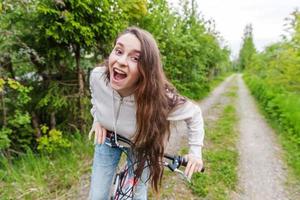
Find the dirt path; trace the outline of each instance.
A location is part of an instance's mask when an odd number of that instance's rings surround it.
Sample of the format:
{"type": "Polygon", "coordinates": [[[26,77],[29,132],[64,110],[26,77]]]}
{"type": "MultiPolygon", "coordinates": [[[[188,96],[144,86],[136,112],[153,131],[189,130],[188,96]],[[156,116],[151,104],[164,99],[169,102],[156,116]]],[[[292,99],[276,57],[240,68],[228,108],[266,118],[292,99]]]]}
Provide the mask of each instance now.
{"type": "Polygon", "coordinates": [[[244,200],[284,200],[288,199],[284,185],[286,174],[286,170],[281,158],[281,149],[276,141],[276,135],[268,125],[263,117],[258,112],[253,97],[251,97],[242,79],[241,75],[238,75],[238,82],[239,87],[238,94],[238,102],[237,109],[240,120],[239,124],[240,140],[238,146],[240,154],[239,175],[239,183],[240,193],[233,199],[244,200]]]}

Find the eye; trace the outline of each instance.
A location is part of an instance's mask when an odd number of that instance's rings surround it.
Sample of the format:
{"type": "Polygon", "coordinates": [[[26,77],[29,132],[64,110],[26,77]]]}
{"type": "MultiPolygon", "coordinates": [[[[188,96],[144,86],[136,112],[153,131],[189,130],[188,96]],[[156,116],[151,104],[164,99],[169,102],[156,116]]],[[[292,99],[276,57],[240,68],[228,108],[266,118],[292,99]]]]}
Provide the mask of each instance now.
{"type": "Polygon", "coordinates": [[[139,62],[140,58],[141,57],[136,56],[132,56],[134,57],[131,57],[131,60],[135,62],[139,62]]]}
{"type": "Polygon", "coordinates": [[[122,55],[122,50],[120,48],[116,48],[115,50],[115,54],[118,55],[122,55]]]}

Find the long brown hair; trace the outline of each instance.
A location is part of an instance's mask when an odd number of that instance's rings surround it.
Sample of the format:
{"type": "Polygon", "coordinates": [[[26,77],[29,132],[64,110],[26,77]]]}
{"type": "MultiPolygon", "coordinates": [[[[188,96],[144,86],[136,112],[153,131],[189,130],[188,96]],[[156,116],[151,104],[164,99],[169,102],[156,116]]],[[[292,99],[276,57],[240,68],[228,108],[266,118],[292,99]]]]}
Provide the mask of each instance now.
{"type": "MultiPolygon", "coordinates": [[[[166,140],[169,139],[170,133],[170,123],[167,119],[168,115],[172,109],[177,105],[186,102],[185,98],[177,94],[175,89],[166,78],[164,74],[159,50],[156,41],[150,33],[137,27],[129,27],[119,35],[117,39],[121,36],[128,33],[135,35],[141,43],[141,53],[138,67],[140,75],[134,95],[137,107],[136,116],[137,127],[134,139],[134,144],[133,149],[138,163],[135,172],[138,177],[140,177],[145,166],[149,166],[151,185],[156,191],[158,191],[163,173],[162,159],[166,140]]],[[[109,78],[109,70],[106,71],[107,78],[109,78]]]]}

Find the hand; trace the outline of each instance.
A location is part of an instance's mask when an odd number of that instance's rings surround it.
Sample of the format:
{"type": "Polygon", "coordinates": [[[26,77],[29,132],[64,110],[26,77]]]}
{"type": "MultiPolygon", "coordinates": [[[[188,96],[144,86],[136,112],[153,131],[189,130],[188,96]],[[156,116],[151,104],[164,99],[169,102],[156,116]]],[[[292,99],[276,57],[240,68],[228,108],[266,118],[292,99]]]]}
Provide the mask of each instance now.
{"type": "Polygon", "coordinates": [[[95,122],[92,128],[89,133],[89,139],[91,139],[93,131],[94,133],[95,131],[94,144],[103,144],[105,141],[106,136],[107,132],[107,130],[101,126],[99,122],[95,122]]]}
{"type": "Polygon", "coordinates": [[[197,172],[201,172],[201,171],[203,167],[203,163],[202,159],[195,156],[191,154],[186,155],[185,157],[188,161],[188,163],[185,169],[185,175],[189,178],[187,179],[191,179],[193,173],[197,172]]]}

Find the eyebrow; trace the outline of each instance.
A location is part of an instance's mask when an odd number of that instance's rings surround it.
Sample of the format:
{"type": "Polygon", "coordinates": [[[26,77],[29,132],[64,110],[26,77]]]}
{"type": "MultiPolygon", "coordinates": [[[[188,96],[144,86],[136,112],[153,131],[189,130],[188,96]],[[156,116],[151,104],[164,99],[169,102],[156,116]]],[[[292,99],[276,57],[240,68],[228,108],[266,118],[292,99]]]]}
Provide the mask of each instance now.
{"type": "MultiPolygon", "coordinates": [[[[124,44],[120,43],[122,42],[117,42],[116,45],[121,45],[119,46],[124,47],[124,44]]],[[[141,53],[141,51],[134,49],[132,51],[137,53],[141,53]]]]}

